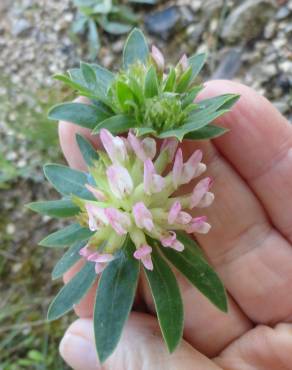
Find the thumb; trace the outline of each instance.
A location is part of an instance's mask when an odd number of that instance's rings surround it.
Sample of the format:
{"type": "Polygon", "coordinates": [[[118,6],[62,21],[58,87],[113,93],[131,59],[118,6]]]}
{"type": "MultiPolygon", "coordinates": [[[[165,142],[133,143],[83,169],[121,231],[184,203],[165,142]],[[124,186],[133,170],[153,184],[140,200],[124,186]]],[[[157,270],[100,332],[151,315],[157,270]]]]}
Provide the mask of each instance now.
{"type": "Polygon", "coordinates": [[[122,337],[116,350],[101,367],[97,357],[94,342],[93,324],[91,319],[79,319],[70,326],[64,336],[60,344],[60,353],[64,360],[75,370],[140,370],[144,369],[159,370],[192,370],[196,369],[205,370],[221,370],[218,366],[190,346],[184,340],[175,352],[170,355],[167,351],[159,330],[156,319],[150,315],[139,313],[132,313],[125,327],[122,337]]]}

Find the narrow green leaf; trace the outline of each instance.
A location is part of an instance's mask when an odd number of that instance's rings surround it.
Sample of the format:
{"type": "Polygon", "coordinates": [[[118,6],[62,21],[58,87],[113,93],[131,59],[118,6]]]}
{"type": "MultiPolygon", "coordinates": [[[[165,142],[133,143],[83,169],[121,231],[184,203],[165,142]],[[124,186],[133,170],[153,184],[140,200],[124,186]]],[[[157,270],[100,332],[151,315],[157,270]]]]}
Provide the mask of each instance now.
{"type": "Polygon", "coordinates": [[[87,240],[93,235],[93,232],[86,228],[82,227],[78,224],[72,224],[67,226],[60,230],[49,235],[45,238],[39,242],[39,245],[46,247],[63,247],[71,244],[75,242],[87,240]]]}
{"type": "Polygon", "coordinates": [[[87,89],[87,87],[86,82],[85,82],[81,71],[80,68],[73,68],[68,70],[68,73],[70,77],[73,82],[78,84],[82,86],[87,89]]]}
{"type": "Polygon", "coordinates": [[[90,92],[84,84],[77,83],[76,81],[70,79],[68,76],[64,75],[56,74],[55,76],[54,74],[54,79],[55,79],[64,83],[69,86],[75,90],[77,90],[83,94],[86,94],[90,92]]]}
{"type": "Polygon", "coordinates": [[[96,64],[90,64],[96,75],[96,80],[98,81],[99,87],[100,92],[104,95],[106,95],[109,88],[111,84],[115,77],[115,76],[113,73],[101,66],[96,64]]]}
{"type": "Polygon", "coordinates": [[[213,125],[210,124],[198,130],[191,132],[189,132],[186,136],[185,134],[185,139],[196,140],[203,140],[212,139],[220,136],[228,132],[229,131],[228,129],[213,125]]]}
{"type": "Polygon", "coordinates": [[[100,22],[102,26],[103,29],[107,32],[114,35],[121,35],[129,32],[133,27],[132,25],[119,22],[110,21],[106,20],[104,20],[100,22]]]}
{"type": "Polygon", "coordinates": [[[153,272],[145,269],[146,276],[151,290],[155,305],[160,326],[163,336],[168,348],[169,352],[173,352],[181,340],[183,328],[183,304],[179,288],[175,277],[169,266],[157,251],[156,246],[157,246],[156,242],[152,241],[152,245],[154,246],[152,253],[153,265],[154,265],[153,272]]]}
{"type": "Polygon", "coordinates": [[[207,55],[206,53],[202,53],[200,54],[194,55],[189,58],[188,61],[192,69],[192,73],[191,78],[193,79],[198,75],[205,63],[207,59],[207,55]]]}
{"type": "Polygon", "coordinates": [[[173,92],[175,87],[176,75],[175,69],[172,67],[170,70],[168,75],[166,79],[164,85],[164,89],[162,89],[166,92],[173,92]]]}
{"type": "Polygon", "coordinates": [[[86,128],[93,129],[98,123],[102,121],[108,117],[103,110],[99,109],[96,105],[90,104],[92,105],[75,102],[70,102],[68,103],[64,103],[57,105],[53,106],[50,110],[48,114],[48,118],[52,120],[62,120],[74,123],[86,128]]]}
{"type": "Polygon", "coordinates": [[[85,188],[85,184],[89,182],[89,179],[87,174],[83,172],[69,168],[69,167],[57,164],[48,164],[44,166],[44,171],[45,175],[49,181],[55,188],[58,192],[64,195],[72,195],[72,194],[84,199],[93,200],[95,199],[91,193],[85,188]]]}
{"type": "Polygon", "coordinates": [[[185,108],[190,104],[194,102],[195,99],[198,94],[203,88],[202,84],[197,86],[194,86],[186,95],[183,99],[182,103],[182,107],[185,108]]]}
{"type": "Polygon", "coordinates": [[[141,63],[146,64],[149,55],[149,51],[147,43],[143,34],[139,29],[135,28],[130,34],[127,39],[124,47],[123,56],[123,63],[125,68],[129,68],[127,67],[137,61],[143,62],[141,63]]]}
{"type": "Polygon", "coordinates": [[[97,88],[97,84],[96,75],[94,71],[90,65],[86,63],[82,62],[80,63],[80,67],[82,74],[83,78],[86,84],[89,89],[90,90],[94,92],[97,88]]]}
{"type": "Polygon", "coordinates": [[[99,283],[96,297],[96,301],[94,309],[94,325],[95,341],[98,354],[101,363],[103,363],[114,350],[118,343],[125,323],[129,315],[134,300],[139,274],[139,262],[133,258],[133,253],[135,249],[129,237],[125,242],[125,245],[120,257],[111,262],[103,272],[99,283]]]}
{"type": "Polygon", "coordinates": [[[76,140],[80,151],[84,159],[84,160],[89,167],[91,167],[94,165],[94,161],[98,161],[99,157],[96,151],[93,147],[91,143],[82,136],[78,134],[76,134],[76,140]]]}
{"type": "Polygon", "coordinates": [[[80,301],[85,295],[96,280],[95,263],[87,262],[83,268],[62,288],[54,299],[49,307],[48,312],[48,320],[52,321],[57,319],[65,314],[71,310],[75,304],[79,303],[80,301]]]}
{"type": "Polygon", "coordinates": [[[98,52],[100,48],[100,40],[96,24],[94,20],[93,19],[89,19],[88,26],[88,34],[89,52],[89,56],[91,60],[92,60],[96,59],[98,52]]]}
{"type": "Polygon", "coordinates": [[[134,98],[133,92],[132,91],[127,84],[122,81],[117,81],[115,87],[116,85],[116,91],[118,100],[122,108],[122,109],[126,109],[128,104],[126,103],[132,101],[134,98]]]}
{"type": "Polygon", "coordinates": [[[104,120],[97,125],[92,132],[92,134],[98,134],[101,128],[107,128],[110,132],[114,134],[118,134],[126,132],[131,128],[134,127],[135,123],[131,117],[126,115],[120,114],[121,115],[116,115],[104,120]]]}
{"type": "Polygon", "coordinates": [[[183,252],[178,252],[168,248],[161,248],[162,252],[173,265],[204,295],[217,307],[224,312],[227,312],[227,299],[225,289],[220,279],[212,267],[208,263],[204,257],[203,254],[198,245],[194,240],[188,237],[185,233],[179,232],[177,235],[178,239],[184,244],[185,248],[183,252]]]}
{"type": "Polygon", "coordinates": [[[52,279],[55,280],[61,277],[76,263],[81,257],[79,253],[80,249],[86,245],[86,241],[81,241],[83,242],[75,242],[65,253],[57,263],[54,268],[52,272],[52,279]]]}
{"type": "Polygon", "coordinates": [[[153,128],[149,127],[138,127],[137,129],[136,127],[135,133],[137,136],[141,136],[149,134],[155,134],[156,132],[153,128]]]}
{"type": "Polygon", "coordinates": [[[146,98],[151,98],[157,95],[158,95],[158,81],[155,67],[152,65],[147,72],[145,79],[144,93],[146,98]]]}
{"type": "Polygon", "coordinates": [[[74,205],[70,199],[59,199],[61,200],[50,201],[46,201],[34,202],[27,204],[27,207],[32,210],[38,213],[52,217],[62,218],[71,217],[79,213],[80,209],[75,205],[74,205]]]}
{"type": "Polygon", "coordinates": [[[190,66],[182,75],[179,80],[176,87],[176,92],[181,93],[185,92],[189,85],[191,81],[192,73],[192,69],[190,66]]]}
{"type": "Polygon", "coordinates": [[[208,111],[212,110],[213,111],[221,109],[225,109],[229,110],[236,102],[240,97],[239,95],[235,94],[224,94],[215,97],[203,100],[201,100],[198,104],[199,108],[204,111],[208,110],[208,111]]]}

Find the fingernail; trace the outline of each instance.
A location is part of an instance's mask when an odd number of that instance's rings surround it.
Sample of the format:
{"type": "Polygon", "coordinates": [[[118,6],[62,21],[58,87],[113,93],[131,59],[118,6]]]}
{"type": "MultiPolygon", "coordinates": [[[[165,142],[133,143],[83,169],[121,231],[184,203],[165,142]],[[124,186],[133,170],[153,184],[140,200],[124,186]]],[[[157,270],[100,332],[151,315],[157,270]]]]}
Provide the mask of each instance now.
{"type": "Polygon", "coordinates": [[[77,334],[73,333],[67,332],[61,341],[59,349],[62,357],[74,370],[98,370],[99,366],[97,358],[96,350],[93,344],[89,341],[83,337],[77,334]]]}

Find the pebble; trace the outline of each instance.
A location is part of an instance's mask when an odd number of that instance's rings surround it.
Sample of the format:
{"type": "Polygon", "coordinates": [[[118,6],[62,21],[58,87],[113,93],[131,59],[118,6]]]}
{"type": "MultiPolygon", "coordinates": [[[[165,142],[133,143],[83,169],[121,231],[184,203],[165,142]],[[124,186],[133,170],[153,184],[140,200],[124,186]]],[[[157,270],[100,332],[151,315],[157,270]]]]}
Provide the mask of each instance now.
{"type": "Polygon", "coordinates": [[[240,67],[242,62],[241,58],[242,52],[242,48],[238,47],[233,47],[235,48],[230,48],[225,54],[221,60],[220,64],[218,66],[212,76],[212,79],[231,79],[235,76],[238,71],[240,67]]]}
{"type": "Polygon", "coordinates": [[[28,20],[24,19],[19,19],[13,22],[12,31],[11,31],[14,36],[27,36],[30,32],[32,28],[32,26],[30,22],[28,20]]]}
{"type": "Polygon", "coordinates": [[[275,19],[280,20],[287,18],[290,14],[290,10],[287,6],[283,6],[281,7],[280,7],[275,16],[275,19]]]}
{"type": "Polygon", "coordinates": [[[231,12],[225,21],[221,34],[221,37],[226,41],[231,43],[245,41],[249,41],[257,37],[261,32],[265,26],[267,22],[272,16],[274,13],[274,6],[272,2],[267,0],[248,0],[243,2],[235,8],[231,12]]]}
{"type": "Polygon", "coordinates": [[[145,17],[145,26],[148,32],[157,36],[165,40],[168,40],[174,32],[177,26],[181,16],[177,6],[172,6],[153,13],[145,17]]]}

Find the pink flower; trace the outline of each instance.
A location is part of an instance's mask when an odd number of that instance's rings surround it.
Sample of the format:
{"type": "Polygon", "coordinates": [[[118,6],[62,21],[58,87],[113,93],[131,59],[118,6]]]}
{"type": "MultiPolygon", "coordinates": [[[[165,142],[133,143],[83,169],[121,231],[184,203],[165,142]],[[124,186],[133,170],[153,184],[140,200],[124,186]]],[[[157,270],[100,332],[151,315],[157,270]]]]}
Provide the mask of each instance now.
{"type": "Polygon", "coordinates": [[[181,68],[183,72],[186,71],[189,66],[188,58],[187,58],[186,54],[183,54],[179,61],[177,66],[180,67],[181,67],[181,68]]]}
{"type": "Polygon", "coordinates": [[[149,211],[143,202],[137,202],[133,207],[133,213],[136,225],[140,228],[144,228],[150,232],[153,228],[153,221],[151,212],[149,211]]]}
{"type": "Polygon", "coordinates": [[[146,194],[151,195],[151,194],[160,192],[164,188],[165,184],[164,178],[156,173],[156,171],[152,162],[150,159],[146,159],[144,163],[144,190],[146,194]]]}
{"type": "Polygon", "coordinates": [[[124,212],[119,211],[115,208],[106,208],[104,211],[109,223],[116,232],[117,234],[122,235],[123,235],[127,234],[128,230],[129,229],[131,225],[131,221],[128,215],[124,212]]]}
{"type": "Polygon", "coordinates": [[[98,274],[102,272],[106,267],[108,263],[112,261],[115,258],[110,254],[101,254],[97,252],[93,253],[86,259],[91,262],[95,262],[95,272],[98,274]]]}
{"type": "Polygon", "coordinates": [[[151,55],[159,71],[162,72],[164,71],[165,62],[164,57],[160,50],[155,46],[153,44],[151,51],[151,55]]]}
{"type": "Polygon", "coordinates": [[[183,168],[183,157],[181,148],[179,148],[176,153],[172,173],[172,177],[173,183],[176,189],[179,185],[181,180],[183,168]]]}
{"type": "Polygon", "coordinates": [[[153,270],[153,265],[151,257],[152,248],[149,245],[145,244],[140,247],[134,252],[134,256],[137,260],[141,260],[141,261],[146,269],[151,270],[153,270]]]}
{"type": "Polygon", "coordinates": [[[169,247],[175,250],[180,252],[184,250],[184,246],[181,242],[176,239],[176,233],[172,231],[170,231],[169,234],[161,239],[161,244],[165,247],[169,247]]]}
{"type": "Polygon", "coordinates": [[[182,208],[180,203],[179,201],[175,201],[171,207],[171,208],[168,215],[168,223],[171,224],[177,223],[180,224],[187,224],[192,220],[192,216],[190,215],[186,212],[181,211],[182,208]]]}
{"type": "Polygon", "coordinates": [[[153,159],[156,153],[156,143],[154,139],[150,138],[146,138],[141,141],[130,131],[128,135],[128,141],[137,157],[143,162],[148,158],[153,159]]]}
{"type": "Polygon", "coordinates": [[[105,201],[106,199],[106,198],[105,194],[101,191],[88,184],[85,184],[85,186],[87,189],[88,190],[95,196],[97,200],[101,201],[105,201]]]}
{"type": "Polygon", "coordinates": [[[203,216],[199,217],[193,218],[189,225],[187,225],[185,230],[186,230],[187,233],[199,233],[204,234],[208,233],[211,227],[209,223],[205,222],[207,221],[207,217],[206,216],[203,216]]]}
{"type": "Polygon", "coordinates": [[[85,203],[85,208],[87,212],[89,220],[88,219],[88,224],[89,228],[91,231],[95,231],[99,230],[103,226],[108,224],[108,219],[104,211],[104,209],[90,203],[85,203]]]}
{"type": "Polygon", "coordinates": [[[165,150],[167,151],[168,155],[168,162],[172,162],[178,145],[178,140],[174,138],[168,138],[163,141],[161,147],[161,152],[165,150]]]}
{"type": "MultiPolygon", "coordinates": [[[[190,207],[191,208],[193,208],[202,202],[208,191],[212,183],[212,179],[209,177],[207,177],[198,182],[198,183],[195,187],[191,196],[190,207]]],[[[213,197],[209,195],[207,201],[205,200],[206,204],[207,203],[213,200],[212,198],[213,197]]]]}
{"type": "Polygon", "coordinates": [[[113,163],[123,163],[127,158],[127,152],[126,147],[123,140],[119,137],[118,136],[114,137],[107,129],[101,129],[100,132],[100,138],[104,147],[110,158],[113,163]]]}
{"type": "Polygon", "coordinates": [[[132,193],[133,187],[133,182],[131,177],[128,171],[125,167],[118,165],[113,165],[109,167],[108,168],[106,172],[108,179],[109,185],[112,192],[118,199],[121,199],[128,195],[132,193]]]}

